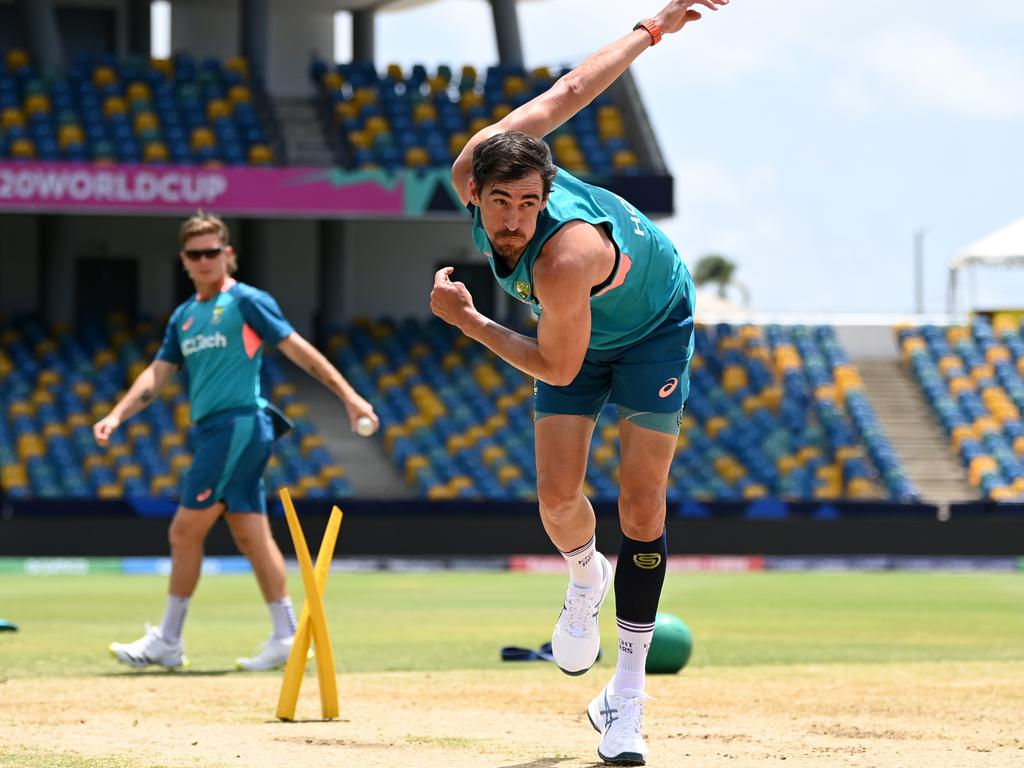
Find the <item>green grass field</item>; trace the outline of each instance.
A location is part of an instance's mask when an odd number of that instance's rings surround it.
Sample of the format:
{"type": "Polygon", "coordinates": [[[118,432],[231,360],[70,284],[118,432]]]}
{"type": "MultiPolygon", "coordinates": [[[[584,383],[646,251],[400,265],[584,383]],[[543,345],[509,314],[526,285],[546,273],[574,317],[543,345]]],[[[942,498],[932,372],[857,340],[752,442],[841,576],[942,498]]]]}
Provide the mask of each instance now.
{"type": "MultiPolygon", "coordinates": [[[[684,618],[696,639],[691,665],[702,667],[846,662],[965,661],[1024,660],[1024,574],[885,573],[670,573],[661,607],[684,618]]],[[[562,576],[497,573],[336,573],[331,576],[325,600],[340,672],[500,668],[499,649],[502,645],[538,646],[549,638],[564,588],[562,576]]],[[[93,575],[79,577],[2,575],[0,579],[0,616],[20,624],[19,633],[0,633],[0,678],[106,675],[120,671],[105,650],[111,640],[132,641],[141,634],[143,621],[159,622],[167,580],[153,576],[93,575]]],[[[252,576],[204,577],[191,609],[184,634],[192,673],[216,674],[233,668],[234,658],[254,652],[269,630],[269,621],[252,576]]],[[[604,612],[605,648],[615,648],[611,606],[604,612]]],[[[290,589],[301,604],[301,581],[293,575],[290,589]]]]}

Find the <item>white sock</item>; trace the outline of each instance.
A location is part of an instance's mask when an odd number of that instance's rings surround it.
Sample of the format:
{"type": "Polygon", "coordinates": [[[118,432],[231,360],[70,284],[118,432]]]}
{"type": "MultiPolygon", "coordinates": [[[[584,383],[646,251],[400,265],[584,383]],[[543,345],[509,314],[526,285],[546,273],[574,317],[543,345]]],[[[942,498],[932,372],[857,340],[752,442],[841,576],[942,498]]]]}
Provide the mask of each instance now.
{"type": "Polygon", "coordinates": [[[576,586],[585,589],[599,587],[602,580],[602,572],[599,560],[596,556],[596,534],[583,546],[569,552],[561,552],[568,565],[572,583],[576,586]]]}
{"type": "Polygon", "coordinates": [[[293,637],[296,631],[297,622],[290,596],[286,595],[279,600],[267,604],[271,615],[273,628],[272,633],[273,638],[278,640],[293,637]]]}
{"type": "Polygon", "coordinates": [[[159,631],[161,636],[166,642],[174,644],[180,641],[188,607],[191,597],[180,597],[173,595],[168,595],[168,604],[159,631]]]}
{"type": "Polygon", "coordinates": [[[654,622],[647,624],[637,624],[617,617],[619,645],[617,668],[611,684],[611,692],[616,694],[628,689],[643,693],[645,684],[645,664],[654,629],[654,622]]]}

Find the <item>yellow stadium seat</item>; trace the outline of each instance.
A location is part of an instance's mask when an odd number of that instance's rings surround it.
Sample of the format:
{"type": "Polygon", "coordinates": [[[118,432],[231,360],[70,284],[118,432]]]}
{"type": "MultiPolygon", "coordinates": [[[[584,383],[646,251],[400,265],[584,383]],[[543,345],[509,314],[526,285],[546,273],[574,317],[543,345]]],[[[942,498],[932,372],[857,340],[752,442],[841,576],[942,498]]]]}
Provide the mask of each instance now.
{"type": "Polygon", "coordinates": [[[429,155],[426,150],[420,147],[410,147],[405,154],[405,166],[412,168],[420,168],[429,166],[430,162],[429,155]]]}
{"type": "Polygon", "coordinates": [[[367,104],[375,104],[378,99],[378,94],[376,88],[370,87],[362,87],[355,90],[353,97],[353,102],[360,108],[367,104]]]}
{"type": "Polygon", "coordinates": [[[522,472],[519,467],[508,463],[507,465],[500,467],[497,474],[499,482],[505,485],[514,480],[522,477],[522,472]]]}
{"type": "Polygon", "coordinates": [[[150,87],[145,82],[131,82],[126,89],[126,96],[129,102],[144,101],[148,101],[152,99],[150,87]]]}
{"type": "Polygon", "coordinates": [[[228,101],[221,99],[211,99],[206,106],[206,116],[209,121],[213,122],[221,118],[230,117],[232,109],[228,101]]]}
{"type": "Polygon", "coordinates": [[[175,408],[174,413],[175,425],[179,428],[177,429],[185,430],[189,428],[191,421],[190,409],[188,403],[179,403],[175,408]]]}
{"type": "Polygon", "coordinates": [[[707,420],[705,427],[707,433],[710,438],[713,439],[724,429],[729,425],[729,420],[722,416],[713,416],[707,420]]]}
{"type": "Polygon", "coordinates": [[[133,439],[146,436],[151,436],[152,432],[151,428],[148,423],[141,421],[136,421],[129,424],[127,431],[128,436],[133,439]]]}
{"type": "Polygon", "coordinates": [[[416,104],[413,110],[413,122],[416,124],[426,121],[437,120],[437,111],[433,104],[426,102],[421,102],[416,104]]]}
{"type": "Polygon", "coordinates": [[[24,127],[25,121],[23,114],[20,109],[13,107],[9,107],[3,110],[2,116],[0,116],[0,126],[5,130],[9,130],[12,128],[17,128],[24,127]]]}
{"type": "Polygon", "coordinates": [[[325,73],[321,81],[322,88],[327,92],[331,92],[336,91],[342,88],[344,84],[344,80],[341,74],[334,70],[331,70],[325,73]]]}
{"type": "Polygon", "coordinates": [[[5,489],[9,489],[13,487],[25,486],[28,482],[27,472],[25,466],[20,464],[6,464],[0,467],[0,482],[5,489]]]}
{"type": "Polygon", "coordinates": [[[503,87],[503,92],[506,97],[514,98],[522,94],[527,93],[529,89],[526,80],[518,76],[511,76],[505,79],[503,87]]]}
{"type": "Polygon", "coordinates": [[[94,68],[92,80],[95,86],[101,90],[110,85],[117,83],[118,79],[116,71],[111,67],[105,65],[101,65],[94,68]]]}
{"type": "Polygon", "coordinates": [[[143,155],[143,161],[146,163],[166,163],[169,157],[169,152],[165,144],[161,142],[150,142],[145,145],[143,155]]]}
{"type": "Polygon", "coordinates": [[[21,49],[13,49],[8,51],[5,58],[6,62],[6,67],[9,72],[13,72],[25,66],[29,66],[30,60],[28,53],[21,49]]]}
{"type": "Polygon", "coordinates": [[[325,465],[320,472],[320,477],[325,481],[342,478],[346,475],[344,468],[339,465],[335,465],[325,465]]]}
{"type": "Polygon", "coordinates": [[[161,73],[167,78],[169,78],[173,75],[174,69],[173,62],[169,59],[155,58],[151,58],[149,64],[151,69],[161,73]]]}
{"type": "Polygon", "coordinates": [[[471,120],[469,134],[475,134],[491,125],[491,121],[485,117],[478,117],[471,120]]]}
{"type": "Polygon", "coordinates": [[[103,106],[104,117],[109,120],[112,116],[128,114],[127,103],[120,96],[110,96],[105,99],[103,106]]]}
{"type": "Polygon", "coordinates": [[[77,124],[68,123],[60,126],[57,136],[58,146],[63,150],[73,144],[80,144],[84,142],[85,136],[81,127],[77,124]]]}
{"type": "Polygon", "coordinates": [[[387,66],[386,73],[386,77],[387,77],[397,82],[404,82],[404,74],[401,65],[396,63],[392,63],[387,66]]]}
{"type": "Polygon", "coordinates": [[[355,149],[369,149],[372,145],[372,137],[366,130],[353,130],[348,133],[348,141],[355,149]]]}
{"type": "Polygon", "coordinates": [[[553,78],[550,68],[546,66],[535,67],[531,72],[531,77],[534,79],[545,80],[549,80],[553,78]]]}
{"type": "Polygon", "coordinates": [[[635,153],[630,150],[624,149],[617,151],[613,157],[613,167],[617,170],[622,170],[638,166],[638,158],[635,153]]]}
{"type": "Polygon", "coordinates": [[[267,145],[261,144],[255,144],[249,147],[248,156],[249,165],[260,166],[266,166],[273,164],[274,156],[272,150],[267,145]]]}
{"type": "Polygon", "coordinates": [[[200,126],[193,129],[191,136],[191,148],[195,151],[216,146],[216,138],[213,132],[208,128],[204,126],[200,126]]]}
{"type": "Polygon", "coordinates": [[[123,482],[128,479],[133,478],[141,478],[143,475],[143,471],[138,465],[132,464],[123,464],[118,469],[117,475],[120,482],[123,482]]]}
{"type": "Polygon", "coordinates": [[[160,123],[156,114],[148,111],[136,113],[133,119],[133,128],[136,135],[146,132],[158,131],[160,127],[160,123]]]}
{"type": "Polygon", "coordinates": [[[101,499],[115,499],[123,497],[123,487],[118,483],[102,484],[97,490],[97,496],[101,499]]]}
{"type": "Polygon", "coordinates": [[[972,486],[979,487],[982,476],[986,473],[998,471],[998,463],[992,456],[982,455],[972,459],[969,465],[968,472],[968,479],[972,486]]]}
{"type": "Polygon", "coordinates": [[[25,99],[24,104],[24,111],[29,115],[49,114],[51,111],[51,104],[48,96],[41,93],[29,94],[25,99]]]}
{"type": "Polygon", "coordinates": [[[34,159],[36,154],[34,142],[27,138],[19,138],[12,142],[10,148],[10,154],[13,159],[25,160],[34,159]]]}
{"type": "Polygon", "coordinates": [[[238,75],[244,79],[249,79],[250,71],[247,59],[244,56],[236,55],[229,58],[225,64],[225,69],[238,75]]]}
{"type": "Polygon", "coordinates": [[[429,462],[426,457],[418,454],[415,454],[408,457],[405,464],[405,479],[407,483],[412,484],[415,480],[415,474],[418,470],[429,466],[429,462]]]}
{"type": "Polygon", "coordinates": [[[460,101],[460,107],[463,112],[484,105],[485,101],[483,95],[472,91],[470,91],[463,94],[460,101]]]}
{"type": "Polygon", "coordinates": [[[493,109],[491,113],[491,119],[493,123],[503,119],[513,111],[513,107],[508,104],[498,104],[493,109]]]}

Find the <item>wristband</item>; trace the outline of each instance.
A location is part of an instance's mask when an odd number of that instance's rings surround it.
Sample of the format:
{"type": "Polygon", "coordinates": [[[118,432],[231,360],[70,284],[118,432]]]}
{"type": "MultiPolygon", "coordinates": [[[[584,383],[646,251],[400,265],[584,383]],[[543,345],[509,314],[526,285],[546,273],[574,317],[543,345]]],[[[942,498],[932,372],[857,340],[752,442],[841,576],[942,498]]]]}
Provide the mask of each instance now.
{"type": "Polygon", "coordinates": [[[641,29],[647,30],[651,38],[651,46],[653,46],[662,40],[662,29],[650,18],[639,21],[633,28],[634,31],[641,29]]]}

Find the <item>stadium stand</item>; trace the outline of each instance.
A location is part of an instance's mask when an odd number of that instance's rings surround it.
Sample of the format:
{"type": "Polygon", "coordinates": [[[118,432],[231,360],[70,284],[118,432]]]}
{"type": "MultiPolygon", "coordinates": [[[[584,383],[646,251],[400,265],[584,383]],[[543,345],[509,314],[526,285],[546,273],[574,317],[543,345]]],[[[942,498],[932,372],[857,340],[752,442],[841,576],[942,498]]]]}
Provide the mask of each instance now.
{"type": "MultiPolygon", "coordinates": [[[[463,66],[457,76],[449,66],[441,64],[431,76],[422,64],[414,65],[408,75],[394,63],[381,75],[368,63],[330,65],[319,59],[312,62],[309,75],[317,89],[325,133],[337,153],[338,164],[349,169],[443,168],[450,165],[472,135],[550,87],[558,76],[544,66],[528,72],[520,66],[489,66],[482,80],[474,66],[463,66]]],[[[636,154],[630,146],[621,111],[610,95],[605,93],[548,138],[556,163],[574,174],[637,175],[641,171],[636,154]]]]}
{"type": "MultiPolygon", "coordinates": [[[[720,326],[697,328],[698,354],[693,361],[693,393],[684,416],[669,491],[669,500],[696,499],[738,500],[774,497],[797,499],[917,499],[917,490],[910,484],[863,393],[859,376],[837,343],[832,328],[720,326]]],[[[362,321],[329,335],[328,353],[358,389],[369,394],[383,422],[386,450],[407,481],[427,498],[535,498],[535,480],[531,403],[532,381],[440,321],[393,320],[362,321]]],[[[618,493],[618,436],[612,407],[594,434],[586,485],[589,496],[611,499],[618,493]]]]}
{"type": "Polygon", "coordinates": [[[983,317],[974,318],[969,326],[902,326],[896,330],[904,364],[914,376],[949,440],[951,447],[967,470],[970,483],[987,499],[998,501],[1020,501],[1024,496],[1024,427],[1020,416],[1024,403],[1024,345],[1019,321],[1014,315],[996,314],[991,322],[983,317]]]}
{"type": "MultiPolygon", "coordinates": [[[[0,488],[10,498],[177,498],[182,473],[189,467],[189,406],[181,384],[173,380],[150,407],[121,427],[105,450],[95,445],[91,425],[106,414],[124,389],[148,363],[160,345],[159,328],[145,320],[133,326],[122,316],[114,315],[101,322],[95,319],[77,323],[73,332],[68,328],[48,328],[30,317],[0,324],[0,445],[0,488]]],[[[295,496],[313,498],[338,498],[352,495],[352,488],[341,467],[334,463],[276,359],[265,357],[263,388],[296,424],[295,430],[277,443],[265,477],[269,492],[287,483],[295,496]]]]}
{"type": "Polygon", "coordinates": [[[198,62],[187,54],[177,54],[173,59],[117,58],[110,55],[84,55],[77,57],[65,73],[38,72],[23,50],[7,51],[0,77],[0,159],[112,163],[136,163],[194,165],[269,165],[274,162],[273,119],[259,83],[251,78],[245,58],[233,57],[224,62],[211,58],[198,62]]]}

